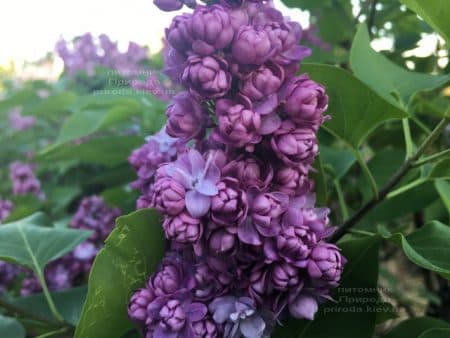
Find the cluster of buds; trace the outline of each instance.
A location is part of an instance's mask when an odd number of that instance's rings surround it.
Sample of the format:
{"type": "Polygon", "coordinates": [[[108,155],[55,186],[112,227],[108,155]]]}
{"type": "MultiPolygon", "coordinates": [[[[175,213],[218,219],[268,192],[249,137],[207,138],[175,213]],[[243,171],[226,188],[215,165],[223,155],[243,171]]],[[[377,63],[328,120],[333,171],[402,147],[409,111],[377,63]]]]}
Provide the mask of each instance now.
{"type": "MultiPolygon", "coordinates": [[[[80,244],[70,253],[50,263],[45,270],[45,278],[49,289],[53,291],[67,289],[74,286],[80,281],[86,278],[89,272],[95,257],[102,247],[105,240],[114,227],[115,220],[121,213],[120,209],[107,206],[101,197],[95,196],[92,196],[83,198],[70,224],[70,228],[88,230],[92,231],[91,237],[86,241],[80,244]]],[[[26,296],[41,291],[41,286],[36,275],[29,273],[23,281],[21,291],[21,296],[26,296]]]]}
{"type": "Polygon", "coordinates": [[[147,58],[148,52],[146,48],[140,46],[136,43],[130,41],[126,53],[119,50],[117,42],[112,41],[107,35],[103,34],[96,39],[89,32],[77,38],[73,43],[60,39],[56,45],[56,50],[58,54],[63,60],[65,69],[70,75],[82,71],[89,75],[93,75],[96,67],[101,66],[116,70],[119,74],[125,77],[129,77],[129,75],[134,75],[138,72],[140,63],[147,58]]]}
{"type": "Polygon", "coordinates": [[[170,48],[166,55],[167,74],[184,86],[185,90],[174,97],[166,112],[167,124],[163,130],[170,142],[161,141],[159,135],[132,155],[131,162],[138,171],[139,180],[133,185],[143,191],[137,206],[155,208],[164,215],[163,228],[172,248],[160,268],[149,280],[145,287],[134,294],[129,305],[129,317],[141,326],[146,338],[180,337],[269,337],[275,322],[286,314],[299,318],[312,320],[320,304],[330,298],[330,291],[338,285],[345,263],[338,247],[325,241],[334,231],[329,225],[328,209],[315,207],[314,184],[308,177],[318,152],[317,132],[324,121],[329,100],[324,87],[310,79],[307,74],[297,75],[302,59],[310,55],[310,49],[301,45],[302,31],[300,25],[283,16],[269,1],[221,1],[207,6],[197,5],[192,13],[176,16],[165,34],[170,48]]]}

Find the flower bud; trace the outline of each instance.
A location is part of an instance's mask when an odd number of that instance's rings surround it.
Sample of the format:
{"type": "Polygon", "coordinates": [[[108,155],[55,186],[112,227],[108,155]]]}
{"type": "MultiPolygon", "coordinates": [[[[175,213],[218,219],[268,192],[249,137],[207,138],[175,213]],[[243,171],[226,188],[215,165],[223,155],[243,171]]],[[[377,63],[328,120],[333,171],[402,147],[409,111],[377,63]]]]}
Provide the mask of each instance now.
{"type": "Polygon", "coordinates": [[[196,55],[191,55],[188,59],[186,68],[184,70],[182,76],[182,82],[189,90],[193,94],[201,98],[215,98],[224,96],[230,89],[231,85],[231,75],[228,70],[228,63],[223,59],[217,56],[207,56],[203,57],[196,55]]]}
{"type": "Polygon", "coordinates": [[[328,97],[325,92],[325,88],[321,85],[309,79],[307,74],[300,75],[302,76],[292,78],[283,88],[280,94],[280,100],[283,104],[283,108],[294,122],[302,126],[307,126],[311,127],[315,130],[318,130],[324,119],[323,114],[326,110],[328,106],[328,97]]]}
{"type": "Polygon", "coordinates": [[[198,6],[194,12],[192,18],[192,40],[193,38],[192,50],[199,55],[209,55],[213,54],[217,51],[227,48],[230,44],[234,35],[234,31],[231,22],[231,18],[228,10],[219,5],[214,5],[212,6],[198,6]]]}
{"type": "Polygon", "coordinates": [[[271,139],[271,145],[277,157],[281,159],[286,165],[311,165],[318,153],[318,145],[316,135],[312,129],[306,128],[297,128],[293,122],[288,120],[282,122],[282,127],[275,132],[271,139]]]}
{"type": "Polygon", "coordinates": [[[236,33],[232,46],[232,55],[237,62],[244,65],[260,65],[267,61],[274,51],[271,42],[267,33],[265,30],[260,30],[252,26],[243,26],[236,33]]]}
{"type": "Polygon", "coordinates": [[[176,216],[166,218],[163,224],[163,227],[165,231],[166,237],[171,240],[181,243],[193,243],[197,242],[200,238],[202,234],[203,230],[203,226],[201,220],[196,218],[191,217],[186,211],[184,211],[176,216]]]}

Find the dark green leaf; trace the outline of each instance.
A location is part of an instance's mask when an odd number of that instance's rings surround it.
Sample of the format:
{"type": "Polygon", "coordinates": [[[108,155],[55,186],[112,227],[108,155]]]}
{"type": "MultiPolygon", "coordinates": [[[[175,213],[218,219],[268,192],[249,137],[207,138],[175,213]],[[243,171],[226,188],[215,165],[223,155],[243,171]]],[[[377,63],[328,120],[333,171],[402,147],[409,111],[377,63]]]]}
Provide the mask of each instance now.
{"type": "Polygon", "coordinates": [[[336,148],[332,148],[321,144],[320,149],[320,155],[324,167],[330,167],[335,174],[335,178],[341,178],[345,176],[348,171],[353,165],[356,161],[356,160],[352,152],[348,150],[336,148]]]}
{"type": "Polygon", "coordinates": [[[419,336],[419,338],[449,338],[450,336],[450,328],[446,329],[438,329],[434,328],[436,329],[430,329],[426,331],[419,336]]]}
{"type": "Polygon", "coordinates": [[[450,326],[449,324],[441,320],[433,318],[425,317],[409,319],[402,322],[386,334],[383,338],[418,338],[424,332],[430,329],[435,328],[449,328],[450,326]]]}
{"type": "MultiPolygon", "coordinates": [[[[56,306],[65,320],[71,324],[76,325],[80,317],[82,307],[86,297],[87,288],[84,286],[79,287],[57,292],[51,294],[56,306]]],[[[39,314],[46,317],[50,320],[54,318],[48,306],[48,304],[43,294],[37,294],[28,297],[18,298],[11,301],[14,305],[39,314]]]]}
{"type": "Polygon", "coordinates": [[[365,24],[361,24],[355,37],[353,43],[350,56],[350,62],[355,75],[384,98],[401,109],[405,109],[411,99],[417,92],[431,90],[441,86],[450,80],[450,76],[437,76],[412,72],[400,67],[389,60],[381,54],[376,52],[371,48],[369,34],[365,24]]]}
{"type": "Polygon", "coordinates": [[[320,156],[316,159],[314,167],[316,171],[312,173],[312,179],[314,180],[315,184],[316,201],[318,205],[322,205],[322,206],[326,205],[327,201],[328,193],[327,183],[324,170],[322,161],[320,156]]]}
{"type": "Polygon", "coordinates": [[[108,338],[119,337],[134,327],[127,317],[127,305],[133,291],[144,285],[147,278],[153,272],[163,256],[165,245],[165,240],[160,222],[160,218],[156,211],[150,210],[140,210],[131,214],[118,218],[116,227],[107,240],[105,247],[97,256],[90,274],[87,299],[82,312],[81,319],[75,334],[75,338],[108,338]]]}
{"type": "Polygon", "coordinates": [[[422,18],[445,39],[450,43],[450,23],[449,19],[450,15],[450,9],[449,4],[447,0],[399,0],[404,4],[410,8],[411,10],[415,12],[422,18]]]}
{"type": "Polygon", "coordinates": [[[435,164],[431,170],[429,176],[430,179],[450,179],[450,158],[447,158],[435,164]]]}
{"type": "Polygon", "coordinates": [[[333,118],[324,124],[325,128],[336,136],[340,138],[357,150],[366,138],[377,126],[383,122],[391,119],[407,117],[408,115],[384,99],[362,82],[347,71],[333,66],[314,64],[306,64],[302,66],[302,71],[309,73],[312,79],[325,85],[330,99],[328,113],[333,118]]]}
{"type": "Polygon", "coordinates": [[[41,213],[36,213],[31,216],[21,220],[0,226],[0,238],[5,239],[0,241],[0,258],[27,267],[36,271],[42,270],[47,263],[60,257],[67,253],[90,236],[90,232],[78,230],[70,229],[53,228],[50,221],[41,213]]]}
{"type": "Polygon", "coordinates": [[[5,338],[25,338],[26,335],[25,330],[23,327],[16,319],[7,317],[0,315],[0,337],[5,338]]]}

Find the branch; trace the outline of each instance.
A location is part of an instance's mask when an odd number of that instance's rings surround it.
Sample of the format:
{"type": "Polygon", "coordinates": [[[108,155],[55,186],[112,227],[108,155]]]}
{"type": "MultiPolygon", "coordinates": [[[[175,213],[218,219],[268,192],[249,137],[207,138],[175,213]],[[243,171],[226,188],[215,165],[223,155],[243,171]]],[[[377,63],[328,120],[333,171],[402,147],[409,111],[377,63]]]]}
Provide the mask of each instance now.
{"type": "Polygon", "coordinates": [[[369,16],[368,21],[368,28],[370,37],[372,37],[373,36],[372,29],[374,25],[375,21],[376,9],[376,5],[378,4],[378,0],[372,0],[369,16]]]}
{"type": "Polygon", "coordinates": [[[390,191],[393,190],[410,169],[412,168],[418,159],[422,156],[425,151],[436,139],[446,127],[448,122],[448,118],[444,117],[424,142],[417,150],[415,154],[406,161],[403,164],[391,178],[385,186],[380,190],[378,198],[374,197],[362,207],[349,219],[341,226],[337,230],[334,234],[331,239],[334,243],[341,238],[370,211],[387,197],[390,191]]]}

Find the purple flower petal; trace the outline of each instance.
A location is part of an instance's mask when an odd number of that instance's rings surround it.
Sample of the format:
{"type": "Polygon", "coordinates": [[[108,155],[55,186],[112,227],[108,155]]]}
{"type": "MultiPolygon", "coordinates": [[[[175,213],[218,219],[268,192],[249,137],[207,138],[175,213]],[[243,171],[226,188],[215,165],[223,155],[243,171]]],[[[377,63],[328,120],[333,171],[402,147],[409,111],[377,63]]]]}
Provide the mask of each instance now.
{"type": "Polygon", "coordinates": [[[186,310],[186,315],[189,320],[193,322],[202,320],[204,318],[208,311],[207,307],[204,304],[200,303],[191,303],[186,310]]]}
{"type": "Polygon", "coordinates": [[[216,298],[210,303],[209,308],[210,312],[213,313],[213,318],[216,323],[222,324],[228,320],[231,313],[235,311],[235,306],[236,298],[232,296],[226,296],[224,297],[216,298]]]}
{"type": "Polygon", "coordinates": [[[186,192],[186,207],[191,216],[195,218],[199,218],[207,214],[210,208],[211,202],[211,197],[203,195],[198,192],[194,190],[186,192]]]}
{"type": "Polygon", "coordinates": [[[293,302],[289,304],[289,309],[292,316],[299,319],[304,319],[313,320],[316,313],[318,309],[318,304],[314,297],[307,295],[299,295],[293,302]]]}
{"type": "Polygon", "coordinates": [[[266,325],[264,321],[261,317],[257,316],[253,316],[249,318],[248,318],[241,322],[240,326],[240,330],[244,337],[249,338],[257,338],[262,337],[263,334],[265,329],[266,325]]]}
{"type": "Polygon", "coordinates": [[[195,186],[195,190],[200,193],[207,196],[214,196],[218,194],[218,189],[216,185],[212,182],[208,180],[204,179],[203,179],[198,182],[199,183],[195,186]]]}
{"type": "Polygon", "coordinates": [[[259,235],[256,229],[249,218],[241,224],[238,229],[238,236],[241,241],[247,244],[254,245],[261,245],[262,243],[259,235]]]}
{"type": "Polygon", "coordinates": [[[197,150],[191,149],[188,154],[190,165],[191,163],[191,170],[192,176],[197,178],[201,176],[205,167],[205,162],[202,156],[197,150]]]}

